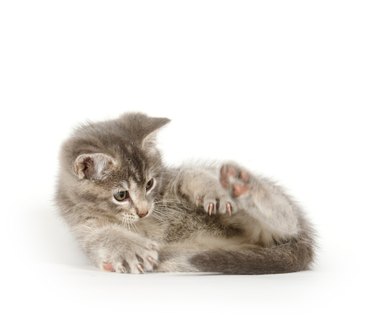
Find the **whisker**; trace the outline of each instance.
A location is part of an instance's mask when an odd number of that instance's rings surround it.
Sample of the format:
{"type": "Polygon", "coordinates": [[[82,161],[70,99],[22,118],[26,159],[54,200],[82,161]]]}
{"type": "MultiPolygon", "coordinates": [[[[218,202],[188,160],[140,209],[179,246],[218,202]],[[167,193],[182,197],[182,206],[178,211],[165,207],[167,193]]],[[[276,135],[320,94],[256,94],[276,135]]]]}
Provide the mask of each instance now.
{"type": "Polygon", "coordinates": [[[135,223],[133,222],[131,222],[132,227],[134,228],[134,232],[140,233],[139,232],[139,231],[135,223]]]}

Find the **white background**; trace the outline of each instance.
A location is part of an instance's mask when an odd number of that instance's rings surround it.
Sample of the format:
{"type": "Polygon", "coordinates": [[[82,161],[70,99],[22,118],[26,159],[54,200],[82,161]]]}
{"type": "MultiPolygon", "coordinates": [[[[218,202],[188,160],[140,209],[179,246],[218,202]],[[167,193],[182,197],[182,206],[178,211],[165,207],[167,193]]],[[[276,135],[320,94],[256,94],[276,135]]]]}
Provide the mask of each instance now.
{"type": "Polygon", "coordinates": [[[1,248],[1,315],[32,311],[41,314],[93,313],[104,314],[167,314],[219,314],[240,312],[246,314],[303,314],[355,312],[359,314],[373,313],[374,259],[374,161],[375,13],[373,1],[140,1],[12,1],[0,2],[0,20],[1,214],[0,218],[1,248]],[[312,271],[294,274],[262,276],[123,275],[100,272],[88,264],[53,205],[54,186],[57,174],[59,146],[77,124],[84,121],[113,118],[126,111],[141,111],[152,115],[169,117],[173,122],[160,133],[160,146],[169,165],[190,159],[234,159],[256,171],[278,180],[303,205],[318,230],[320,247],[316,264],[312,271]]]}

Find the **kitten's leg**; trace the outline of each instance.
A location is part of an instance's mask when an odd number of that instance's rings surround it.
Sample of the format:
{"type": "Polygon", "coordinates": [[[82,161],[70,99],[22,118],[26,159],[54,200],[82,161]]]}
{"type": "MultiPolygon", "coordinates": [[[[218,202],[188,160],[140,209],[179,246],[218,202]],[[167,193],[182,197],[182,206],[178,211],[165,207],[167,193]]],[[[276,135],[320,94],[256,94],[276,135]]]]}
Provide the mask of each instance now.
{"type": "Polygon", "coordinates": [[[262,226],[272,234],[282,238],[292,236],[298,234],[298,217],[296,211],[296,207],[281,189],[269,181],[263,178],[255,176],[245,169],[235,164],[224,164],[220,170],[220,183],[229,193],[232,197],[240,211],[239,213],[244,212],[259,221],[262,226]]]}
{"type": "Polygon", "coordinates": [[[172,182],[172,187],[178,187],[179,191],[175,191],[174,195],[184,195],[193,203],[204,208],[205,212],[209,215],[216,214],[227,214],[228,219],[224,219],[223,223],[228,222],[242,225],[246,229],[252,229],[251,233],[269,235],[264,239],[281,238],[286,238],[298,234],[298,217],[296,211],[297,208],[281,189],[266,179],[256,176],[245,169],[233,163],[222,165],[219,171],[215,167],[209,168],[205,167],[199,168],[181,168],[172,182]],[[237,212],[236,216],[229,216],[237,212]],[[255,231],[255,226],[260,231],[255,231]]]}
{"type": "Polygon", "coordinates": [[[157,264],[158,258],[158,244],[147,238],[127,230],[115,224],[110,224],[103,226],[97,226],[89,223],[85,224],[74,226],[74,232],[80,244],[92,262],[103,270],[122,273],[143,273],[147,271],[152,271],[157,264]]]}

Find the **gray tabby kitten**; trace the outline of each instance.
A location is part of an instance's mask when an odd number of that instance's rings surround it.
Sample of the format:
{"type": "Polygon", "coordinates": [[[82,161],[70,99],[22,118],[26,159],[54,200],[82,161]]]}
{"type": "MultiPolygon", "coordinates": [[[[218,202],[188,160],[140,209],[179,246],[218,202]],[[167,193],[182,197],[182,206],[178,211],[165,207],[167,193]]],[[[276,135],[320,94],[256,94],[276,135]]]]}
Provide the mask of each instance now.
{"type": "Polygon", "coordinates": [[[278,186],[234,163],[226,163],[219,165],[196,165],[168,168],[162,164],[161,156],[155,145],[155,132],[170,121],[165,118],[153,118],[137,113],[128,113],[114,120],[88,124],[78,128],[63,145],[61,152],[61,166],[56,195],[57,204],[61,212],[84,251],[95,265],[104,270],[124,273],[163,272],[209,272],[229,274],[257,274],[294,272],[308,269],[314,258],[314,243],[312,229],[299,208],[278,186]]]}

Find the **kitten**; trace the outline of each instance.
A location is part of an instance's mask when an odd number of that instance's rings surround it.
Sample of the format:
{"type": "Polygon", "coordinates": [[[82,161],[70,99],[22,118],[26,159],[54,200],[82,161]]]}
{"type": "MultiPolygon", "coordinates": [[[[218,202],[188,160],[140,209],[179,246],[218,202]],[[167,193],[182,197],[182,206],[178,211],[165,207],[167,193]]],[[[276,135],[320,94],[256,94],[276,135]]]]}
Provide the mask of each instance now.
{"type": "Polygon", "coordinates": [[[114,120],[88,124],[78,128],[62,146],[61,155],[61,166],[56,195],[56,201],[62,215],[90,260],[101,269],[108,271],[134,273],[155,272],[211,272],[229,274],[257,274],[294,272],[308,269],[314,258],[314,242],[312,228],[297,205],[277,186],[267,179],[257,176],[235,163],[182,166],[178,168],[169,168],[163,165],[160,154],[155,145],[155,132],[170,121],[166,118],[153,118],[137,113],[128,113],[114,120]]]}

